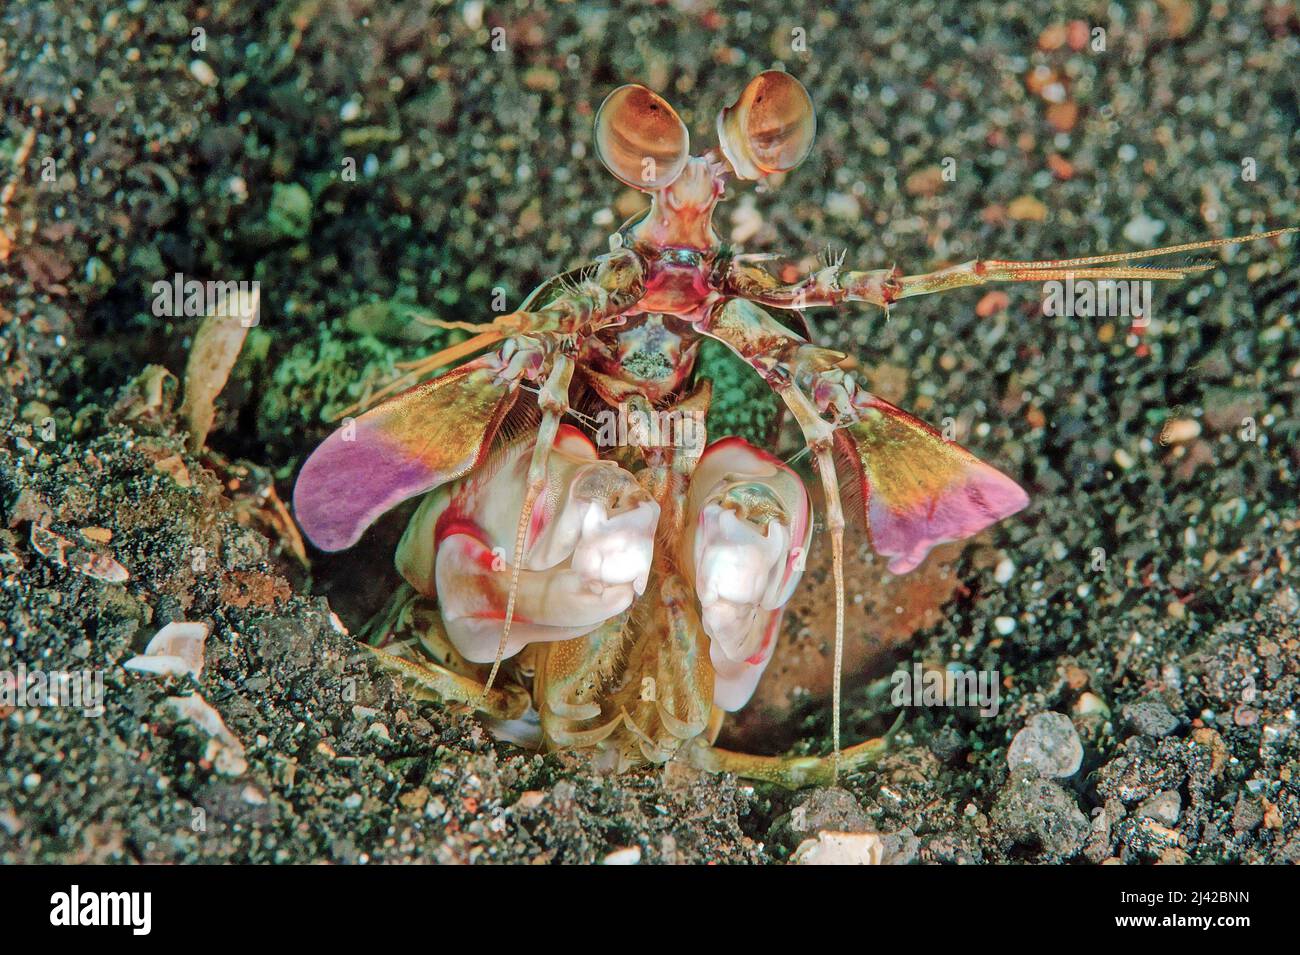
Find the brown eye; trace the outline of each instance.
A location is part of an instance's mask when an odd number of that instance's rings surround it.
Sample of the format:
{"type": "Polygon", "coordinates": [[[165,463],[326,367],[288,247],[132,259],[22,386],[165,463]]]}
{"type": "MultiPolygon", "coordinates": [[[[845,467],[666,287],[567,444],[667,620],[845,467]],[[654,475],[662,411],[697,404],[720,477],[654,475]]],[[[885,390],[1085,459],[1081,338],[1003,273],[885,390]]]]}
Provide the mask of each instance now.
{"type": "Polygon", "coordinates": [[[595,120],[595,144],[600,159],[613,175],[626,184],[644,191],[663,189],[680,175],[689,158],[689,137],[685,126],[671,106],[655,93],[640,85],[625,85],[612,92],[601,105],[595,120]]]}
{"type": "Polygon", "coordinates": [[[744,179],[757,179],[769,174],[793,169],[804,159],[812,146],[816,124],[814,107],[808,93],[799,81],[784,72],[767,71],[751,80],[737,101],[718,115],[717,126],[720,145],[737,176],[744,179]]]}

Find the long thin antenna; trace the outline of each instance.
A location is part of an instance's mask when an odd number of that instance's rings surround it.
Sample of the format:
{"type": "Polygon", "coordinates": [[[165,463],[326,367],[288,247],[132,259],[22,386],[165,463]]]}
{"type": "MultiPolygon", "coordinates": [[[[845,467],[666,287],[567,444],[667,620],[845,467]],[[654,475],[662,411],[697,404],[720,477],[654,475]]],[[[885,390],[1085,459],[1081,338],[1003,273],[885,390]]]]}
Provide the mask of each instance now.
{"type": "Polygon", "coordinates": [[[845,622],[845,592],[843,562],[844,519],[839,489],[839,483],[829,441],[814,449],[826,499],[826,518],[832,544],[833,573],[836,596],[836,617],[833,670],[832,730],[833,744],[832,785],[837,783],[841,759],[841,726],[843,653],[845,622]]]}

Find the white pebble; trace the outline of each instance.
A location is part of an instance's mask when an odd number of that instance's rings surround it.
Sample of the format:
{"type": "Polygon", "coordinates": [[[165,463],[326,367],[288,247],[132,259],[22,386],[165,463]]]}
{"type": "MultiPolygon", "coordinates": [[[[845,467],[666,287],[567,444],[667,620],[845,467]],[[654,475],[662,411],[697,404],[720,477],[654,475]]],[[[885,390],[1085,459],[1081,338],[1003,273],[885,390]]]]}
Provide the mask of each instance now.
{"type": "Polygon", "coordinates": [[[821,831],[816,838],[803,841],[796,849],[791,858],[791,863],[801,865],[882,865],[884,853],[884,844],[880,834],[869,832],[856,833],[821,831]]]}
{"type": "Polygon", "coordinates": [[[993,622],[995,630],[1001,635],[1006,636],[1011,634],[1016,629],[1016,623],[1013,618],[1006,616],[998,616],[993,622]]]}
{"type": "Polygon", "coordinates": [[[218,77],[212,67],[205,61],[196,59],[191,62],[189,68],[191,73],[198,82],[205,86],[215,86],[218,80],[218,77]]]}
{"type": "Polygon", "coordinates": [[[997,565],[994,572],[994,578],[997,583],[1002,584],[1006,584],[1013,578],[1016,568],[1015,564],[1008,558],[1003,558],[997,565]]]}
{"type": "Polygon", "coordinates": [[[1007,756],[1008,764],[1011,769],[1026,763],[1035,767],[1042,776],[1065,778],[1077,772],[1082,762],[1083,748],[1072,722],[1064,713],[1044,712],[1033,715],[1011,741],[1007,756]]]}
{"type": "Polygon", "coordinates": [[[1150,217],[1143,213],[1130,220],[1122,230],[1124,239],[1137,246],[1150,246],[1164,232],[1166,227],[1164,222],[1150,217]]]}
{"type": "Polygon", "coordinates": [[[635,865],[640,863],[642,854],[639,847],[635,846],[616,850],[610,853],[603,859],[602,864],[607,865],[635,865]]]}

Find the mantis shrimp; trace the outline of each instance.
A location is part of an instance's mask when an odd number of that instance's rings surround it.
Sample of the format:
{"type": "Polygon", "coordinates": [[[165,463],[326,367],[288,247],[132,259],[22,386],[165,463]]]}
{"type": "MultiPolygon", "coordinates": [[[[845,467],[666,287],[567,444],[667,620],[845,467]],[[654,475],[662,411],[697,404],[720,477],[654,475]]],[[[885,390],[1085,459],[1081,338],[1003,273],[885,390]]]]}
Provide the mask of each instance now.
{"type": "Polygon", "coordinates": [[[1176,280],[1211,266],[1142,267],[1131,261],[1277,236],[1282,230],[1136,252],[1047,261],[977,260],[918,275],[891,268],[857,271],[832,261],[798,281],[784,284],[755,257],[724,248],[712,225],[713,211],[732,180],[758,180],[794,169],[812,149],[816,119],[808,91],[786,72],[766,71],[717,117],[718,147],[692,157],[686,127],[667,101],[642,85],[624,85],[607,96],[595,119],[596,152],[614,178],[649,195],[649,207],[611,237],[611,250],[590,266],[544,282],[517,310],[485,323],[432,322],[475,334],[414,364],[415,385],[345,422],[304,462],[293,493],[296,517],[309,538],[326,552],[348,548],[384,511],[423,495],[396,552],[409,599],[390,604],[379,630],[413,625],[417,652],[370,648],[421,697],[473,707],[507,736],[525,724],[546,748],[597,748],[599,763],[615,770],[683,757],[695,766],[792,786],[830,782],[878,757],[883,739],[841,748],[840,701],[845,602],[843,535],[854,519],[895,575],[914,569],[936,544],[967,538],[1027,506],[1022,487],[921,421],[868,391],[844,353],[813,344],[801,310],[859,302],[887,309],[901,299],[989,283],[1092,279],[1176,280]],[[702,339],[720,341],[772,389],[796,423],[819,479],[835,584],[833,751],[829,756],[758,756],[715,747],[723,716],[746,705],[773,653],[785,605],[799,581],[815,524],[809,491],[788,464],[737,436],[706,440],[701,424],[714,387],[695,361],[702,339]],[[622,440],[593,440],[592,417],[614,410],[633,421],[670,422],[653,441],[637,426],[622,440]],[[421,383],[419,378],[478,353],[483,354],[421,383]]]}

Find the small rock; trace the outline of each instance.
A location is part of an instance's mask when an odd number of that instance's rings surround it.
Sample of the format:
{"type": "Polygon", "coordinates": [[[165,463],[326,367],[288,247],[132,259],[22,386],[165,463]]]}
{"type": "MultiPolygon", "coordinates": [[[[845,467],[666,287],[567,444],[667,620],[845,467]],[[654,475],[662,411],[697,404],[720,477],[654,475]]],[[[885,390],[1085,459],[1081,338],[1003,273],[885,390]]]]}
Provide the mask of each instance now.
{"type": "Polygon", "coordinates": [[[275,182],[272,186],[272,195],[267,217],[267,223],[273,233],[280,237],[298,240],[305,238],[310,229],[313,211],[313,203],[310,195],[304,187],[296,183],[283,184],[275,182]]]}
{"type": "Polygon", "coordinates": [[[1085,719],[1091,719],[1095,718],[1104,719],[1110,716],[1110,709],[1099,696],[1091,692],[1083,692],[1075,702],[1071,711],[1078,717],[1085,719]]]}
{"type": "Polygon", "coordinates": [[[994,572],[994,578],[997,583],[1001,584],[1005,584],[1011,581],[1014,576],[1015,570],[1015,565],[1009,558],[1002,558],[996,566],[994,572]]]}
{"type": "Polygon", "coordinates": [[[881,865],[884,859],[885,849],[881,834],[868,832],[855,832],[851,833],[822,831],[813,839],[807,839],[798,846],[790,860],[792,864],[805,865],[881,865]]]}
{"type": "Polygon", "coordinates": [[[1071,776],[1079,770],[1083,756],[1083,747],[1073,723],[1066,715],[1055,712],[1035,714],[1015,736],[1008,750],[1007,760],[1011,769],[1026,763],[1035,767],[1041,776],[1062,778],[1071,776]]]}
{"type": "Polygon", "coordinates": [[[965,742],[962,734],[952,727],[944,726],[933,734],[929,742],[929,747],[932,753],[944,762],[950,762],[955,760],[965,748],[965,742]]]}
{"type": "Polygon", "coordinates": [[[987,293],[976,303],[976,315],[982,318],[987,318],[1007,309],[1010,304],[1010,297],[1004,292],[995,290],[987,293]]]}
{"type": "Polygon", "coordinates": [[[1252,831],[1260,826],[1264,819],[1264,810],[1260,801],[1255,799],[1240,797],[1233,812],[1232,825],[1235,832],[1240,833],[1252,831]]]}
{"type": "Polygon", "coordinates": [[[1165,421],[1159,436],[1159,440],[1162,445],[1175,445],[1188,443],[1200,436],[1202,429],[1200,423],[1194,419],[1180,418],[1172,418],[1165,421]]]}
{"type": "Polygon", "coordinates": [[[1156,737],[1166,736],[1174,732],[1179,724],[1179,720],[1162,701],[1154,699],[1146,699],[1127,705],[1121,710],[1126,724],[1140,734],[1156,737]]]}
{"type": "Polygon", "coordinates": [[[1181,841],[1181,836],[1177,831],[1161,824],[1151,817],[1140,818],[1138,829],[1144,837],[1144,842],[1149,846],[1161,851],[1178,846],[1181,841]]]}
{"type": "Polygon", "coordinates": [[[219,773],[229,776],[241,776],[248,768],[243,744],[226,726],[219,712],[198,694],[181,697],[168,697],[167,702],[177,716],[194,724],[210,737],[205,756],[219,773]]]}
{"type": "Polygon", "coordinates": [[[205,61],[196,59],[190,63],[189,68],[192,76],[203,85],[211,87],[216,85],[218,81],[217,75],[211,66],[205,61]]]}
{"type": "Polygon", "coordinates": [[[521,794],[515,805],[517,808],[527,810],[535,809],[545,801],[546,795],[543,791],[535,790],[529,790],[521,794]]]}
{"type": "Polygon", "coordinates": [[[827,214],[833,218],[848,222],[856,222],[861,216],[861,209],[857,199],[851,194],[839,192],[832,192],[827,195],[825,205],[827,214]]]}
{"type": "Polygon", "coordinates": [[[802,802],[794,806],[789,813],[777,820],[768,836],[772,842],[794,847],[819,831],[846,832],[864,832],[871,829],[870,821],[855,798],[847,791],[837,788],[816,789],[802,802]]]}
{"type": "Polygon", "coordinates": [[[1008,206],[1007,213],[1013,220],[1028,221],[1044,221],[1047,217],[1048,210],[1046,205],[1036,198],[1028,195],[1023,195],[1011,201],[1008,206]]]}
{"type": "Polygon", "coordinates": [[[1214,729],[1207,727],[1200,727],[1192,731],[1192,739],[1199,746],[1209,751],[1211,758],[1210,772],[1212,776],[1220,775],[1227,763],[1228,756],[1227,747],[1221,736],[1214,729]]]}
{"type": "Polygon", "coordinates": [[[430,792],[426,786],[420,786],[415,789],[403,792],[398,797],[398,801],[404,808],[418,813],[422,811],[429,800],[430,792]]]}
{"type": "Polygon", "coordinates": [[[606,855],[602,861],[603,865],[636,865],[640,863],[642,856],[640,847],[633,846],[616,850],[606,855]]]}
{"type": "Polygon", "coordinates": [[[1177,822],[1181,811],[1181,800],[1177,791],[1167,790],[1151,796],[1140,804],[1136,812],[1137,816],[1153,819],[1163,824],[1171,826],[1177,822]]]}
{"type": "Polygon", "coordinates": [[[1090,822],[1079,809],[1074,799],[1055,783],[1041,778],[1031,765],[1022,765],[1013,770],[1009,780],[1000,793],[992,811],[993,822],[1014,842],[1039,845],[1049,855],[1063,859],[1071,857],[1085,845],[1091,830],[1090,822]]]}
{"type": "Polygon", "coordinates": [[[1159,236],[1164,232],[1166,227],[1164,222],[1147,216],[1143,213],[1130,220],[1123,228],[1123,237],[1130,243],[1139,247],[1151,246],[1159,236]]]}
{"type": "Polygon", "coordinates": [[[944,180],[944,172],[943,167],[936,165],[921,169],[910,174],[904,184],[904,189],[908,195],[929,197],[937,194],[943,186],[944,180]]]}

